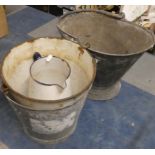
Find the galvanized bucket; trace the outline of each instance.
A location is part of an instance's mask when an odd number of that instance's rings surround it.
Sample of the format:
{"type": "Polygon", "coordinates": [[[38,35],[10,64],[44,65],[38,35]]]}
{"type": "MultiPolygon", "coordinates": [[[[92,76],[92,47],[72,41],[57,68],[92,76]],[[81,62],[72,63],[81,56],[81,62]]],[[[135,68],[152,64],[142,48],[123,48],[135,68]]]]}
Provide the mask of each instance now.
{"type": "MultiPolygon", "coordinates": [[[[76,127],[80,113],[84,105],[85,100],[94,80],[95,76],[96,67],[95,60],[89,55],[87,51],[82,49],[79,45],[63,39],[51,38],[40,38],[32,41],[28,41],[22,44],[15,47],[7,54],[3,60],[2,67],[2,74],[3,92],[6,97],[10,103],[17,115],[23,126],[25,133],[38,142],[43,143],[55,143],[59,142],[63,140],[73,133],[76,127]],[[55,100],[44,100],[36,99],[28,97],[22,92],[17,91],[18,83],[14,84],[10,82],[11,78],[14,73],[16,66],[20,64],[26,60],[32,59],[33,53],[37,51],[45,56],[49,54],[59,57],[69,62],[75,63],[77,65],[84,71],[87,76],[87,85],[79,87],[78,91],[75,91],[72,96],[55,100]]],[[[17,80],[21,81],[26,82],[26,76],[28,77],[29,72],[26,69],[22,76],[17,80]]],[[[71,74],[76,71],[71,70],[71,74]]],[[[76,77],[78,81],[80,77],[76,77]]]]}
{"type": "Polygon", "coordinates": [[[120,79],[125,73],[137,60],[142,54],[152,48],[154,44],[154,35],[149,31],[139,26],[129,22],[125,21],[122,15],[114,14],[103,11],[85,10],[76,11],[70,12],[61,17],[57,25],[57,26],[63,37],[74,42],[78,43],[83,47],[87,49],[97,61],[97,71],[95,80],[92,88],[89,94],[89,98],[97,100],[107,100],[117,96],[120,90],[121,86],[120,79]]]}

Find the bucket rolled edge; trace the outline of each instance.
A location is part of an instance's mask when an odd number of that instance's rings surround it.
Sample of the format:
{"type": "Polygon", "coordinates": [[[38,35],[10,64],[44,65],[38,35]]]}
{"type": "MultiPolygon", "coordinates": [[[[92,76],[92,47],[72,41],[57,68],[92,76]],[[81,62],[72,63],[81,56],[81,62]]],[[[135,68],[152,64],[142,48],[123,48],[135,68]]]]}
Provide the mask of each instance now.
{"type": "MultiPolygon", "coordinates": [[[[89,55],[92,59],[93,69],[93,73],[91,81],[87,84],[85,88],[84,88],[79,92],[69,97],[64,98],[59,100],[41,100],[27,97],[19,93],[12,88],[8,83],[3,75],[3,66],[5,59],[7,56],[11,51],[11,49],[12,49],[21,45],[26,42],[32,42],[38,39],[43,38],[56,39],[65,40],[67,40],[59,37],[58,38],[56,37],[38,37],[40,38],[31,39],[27,41],[21,43],[10,49],[9,53],[8,51],[7,53],[2,60],[1,70],[1,74],[2,84],[3,82],[8,89],[8,93],[13,94],[14,97],[15,95],[20,98],[22,98],[26,100],[28,100],[33,103],[35,104],[39,102],[43,102],[48,105],[49,104],[55,104],[53,103],[60,104],[60,105],[64,102],[66,102],[70,100],[74,100],[80,98],[81,98],[82,94],[90,90],[90,89],[95,78],[96,72],[96,63],[95,58],[94,58],[90,55],[88,51],[87,51],[89,55]]],[[[39,109],[31,105],[23,105],[16,102],[18,105],[19,106],[33,110],[43,110],[39,108],[39,109]]],[[[49,110],[48,107],[47,110],[49,110]]],[[[76,44],[75,42],[74,44],[76,44]]]]}

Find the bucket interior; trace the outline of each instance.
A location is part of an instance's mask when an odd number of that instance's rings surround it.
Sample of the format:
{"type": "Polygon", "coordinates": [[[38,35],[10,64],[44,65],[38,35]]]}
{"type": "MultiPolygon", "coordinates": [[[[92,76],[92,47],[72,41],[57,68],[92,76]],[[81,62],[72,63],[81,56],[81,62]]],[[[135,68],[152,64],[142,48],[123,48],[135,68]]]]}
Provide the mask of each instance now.
{"type": "Polygon", "coordinates": [[[153,46],[154,42],[152,35],[142,28],[131,23],[119,20],[106,15],[105,14],[93,11],[80,11],[78,12],[74,12],[64,16],[59,22],[58,26],[62,31],[67,33],[71,35],[87,42],[92,46],[89,47],[95,51],[112,54],[131,54],[136,53],[143,52],[147,50],[153,46]]]}
{"type": "MultiPolygon", "coordinates": [[[[13,48],[5,58],[2,65],[2,73],[5,83],[11,90],[23,95],[27,97],[36,98],[34,99],[54,100],[63,99],[77,94],[84,90],[86,87],[90,86],[93,80],[95,72],[95,67],[92,58],[88,53],[86,50],[81,49],[79,45],[76,44],[66,40],[60,39],[41,38],[33,41],[26,42],[20,45],[13,48]],[[67,61],[71,68],[71,72],[70,77],[67,82],[68,87],[66,88],[65,88],[64,92],[59,95],[50,95],[49,93],[50,98],[44,98],[43,93],[45,93],[41,90],[37,92],[39,92],[42,98],[37,98],[33,97],[28,93],[32,93],[29,91],[30,79],[29,81],[30,75],[30,67],[33,61],[33,55],[35,52],[39,52],[42,56],[46,56],[50,54],[54,56],[59,57],[67,61]]],[[[47,95],[48,91],[46,94],[47,95]]]]}

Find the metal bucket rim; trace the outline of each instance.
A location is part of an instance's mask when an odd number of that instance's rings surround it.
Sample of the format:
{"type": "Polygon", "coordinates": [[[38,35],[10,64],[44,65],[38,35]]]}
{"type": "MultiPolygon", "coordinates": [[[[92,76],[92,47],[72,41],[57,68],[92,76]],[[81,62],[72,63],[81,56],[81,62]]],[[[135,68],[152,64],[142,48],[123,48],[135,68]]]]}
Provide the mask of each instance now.
{"type": "Polygon", "coordinates": [[[57,27],[59,31],[73,38],[78,38],[68,33],[63,30],[62,29],[60,26],[60,24],[65,17],[71,15],[78,13],[85,12],[91,12],[100,14],[108,16],[111,18],[113,18],[117,20],[120,20],[122,22],[128,23],[128,24],[136,27],[144,31],[149,34],[150,34],[150,39],[152,36],[152,45],[149,45],[151,46],[147,48],[142,51],[141,50],[135,53],[131,53],[121,54],[108,53],[104,51],[102,52],[95,50],[94,50],[91,48],[86,48],[92,52],[97,53],[103,54],[111,56],[129,56],[138,54],[143,53],[149,49],[153,48],[153,47],[155,43],[155,36],[152,31],[140,26],[135,24],[135,23],[130,22],[122,18],[119,18],[119,16],[115,14],[110,13],[106,11],[95,10],[85,9],[84,10],[80,10],[72,11],[68,12],[60,17],[57,24],[57,27]]]}
{"type": "MultiPolygon", "coordinates": [[[[8,83],[3,75],[3,65],[6,57],[8,56],[12,49],[23,44],[27,42],[32,42],[38,39],[45,38],[53,39],[64,40],[69,41],[61,37],[39,37],[37,38],[30,39],[19,44],[10,49],[9,52],[7,52],[4,56],[2,60],[1,70],[1,74],[2,82],[4,82],[4,83],[8,89],[7,91],[11,90],[12,92],[21,97],[27,100],[29,100],[35,102],[42,102],[51,104],[54,103],[58,103],[63,102],[68,100],[72,100],[72,99],[77,97],[81,95],[87,90],[88,90],[91,85],[93,82],[95,78],[96,74],[96,63],[95,58],[92,57],[88,51],[88,53],[91,58],[92,58],[93,70],[93,75],[91,81],[87,84],[85,88],[84,88],[79,92],[69,97],[64,98],[57,100],[41,100],[33,98],[31,98],[21,94],[12,88],[8,83]]],[[[4,91],[3,93],[5,93],[4,91]]]]}
{"type": "Polygon", "coordinates": [[[12,96],[11,94],[5,94],[5,98],[10,102],[13,102],[11,103],[22,108],[28,109],[32,111],[58,111],[62,109],[66,109],[76,104],[77,104],[78,100],[79,102],[81,98],[78,99],[76,103],[75,101],[73,104],[66,106],[65,106],[61,108],[53,109],[48,109],[50,108],[46,109],[36,108],[22,104],[18,103],[12,96]]]}

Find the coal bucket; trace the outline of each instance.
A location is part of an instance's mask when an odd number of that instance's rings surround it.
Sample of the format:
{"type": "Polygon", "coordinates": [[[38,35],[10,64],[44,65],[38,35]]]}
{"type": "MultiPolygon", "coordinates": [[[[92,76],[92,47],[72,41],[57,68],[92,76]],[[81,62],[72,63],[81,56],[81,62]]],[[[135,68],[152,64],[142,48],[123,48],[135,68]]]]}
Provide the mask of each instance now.
{"type": "Polygon", "coordinates": [[[52,38],[40,38],[34,40],[25,42],[15,47],[7,54],[3,60],[2,67],[2,74],[3,92],[13,108],[22,124],[25,132],[27,134],[36,141],[42,143],[57,143],[65,139],[74,132],[77,124],[80,113],[84,105],[88,92],[91,88],[93,82],[95,78],[96,68],[96,64],[95,60],[86,50],[82,49],[79,45],[72,42],[64,39],[52,38]],[[37,81],[33,81],[32,85],[32,77],[30,77],[30,71],[32,71],[32,66],[34,62],[33,57],[35,52],[38,52],[44,57],[37,62],[37,67],[33,66],[33,69],[42,70],[43,66],[39,66],[40,62],[44,63],[43,61],[47,56],[52,55],[54,60],[50,65],[49,62],[45,62],[49,65],[45,68],[53,69],[56,68],[56,64],[63,60],[62,66],[58,66],[56,72],[61,70],[64,75],[63,65],[65,68],[65,63],[70,66],[69,75],[67,72],[67,78],[65,86],[61,92],[56,94],[58,96],[52,96],[53,87],[56,85],[46,85],[42,86],[37,81]],[[31,95],[29,91],[31,87],[31,95]],[[55,60],[59,58],[62,60],[55,60]]]}
{"type": "Polygon", "coordinates": [[[152,48],[154,44],[154,38],[153,34],[149,31],[139,26],[129,22],[124,19],[122,15],[115,14],[109,13],[105,11],[79,10],[81,11],[76,11],[70,12],[61,17],[57,25],[57,26],[63,37],[79,44],[83,47],[87,49],[96,59],[97,63],[97,71],[95,80],[92,88],[89,94],[89,98],[97,100],[107,100],[117,96],[120,90],[121,86],[120,79],[125,73],[137,60],[145,52],[152,48]]]}

